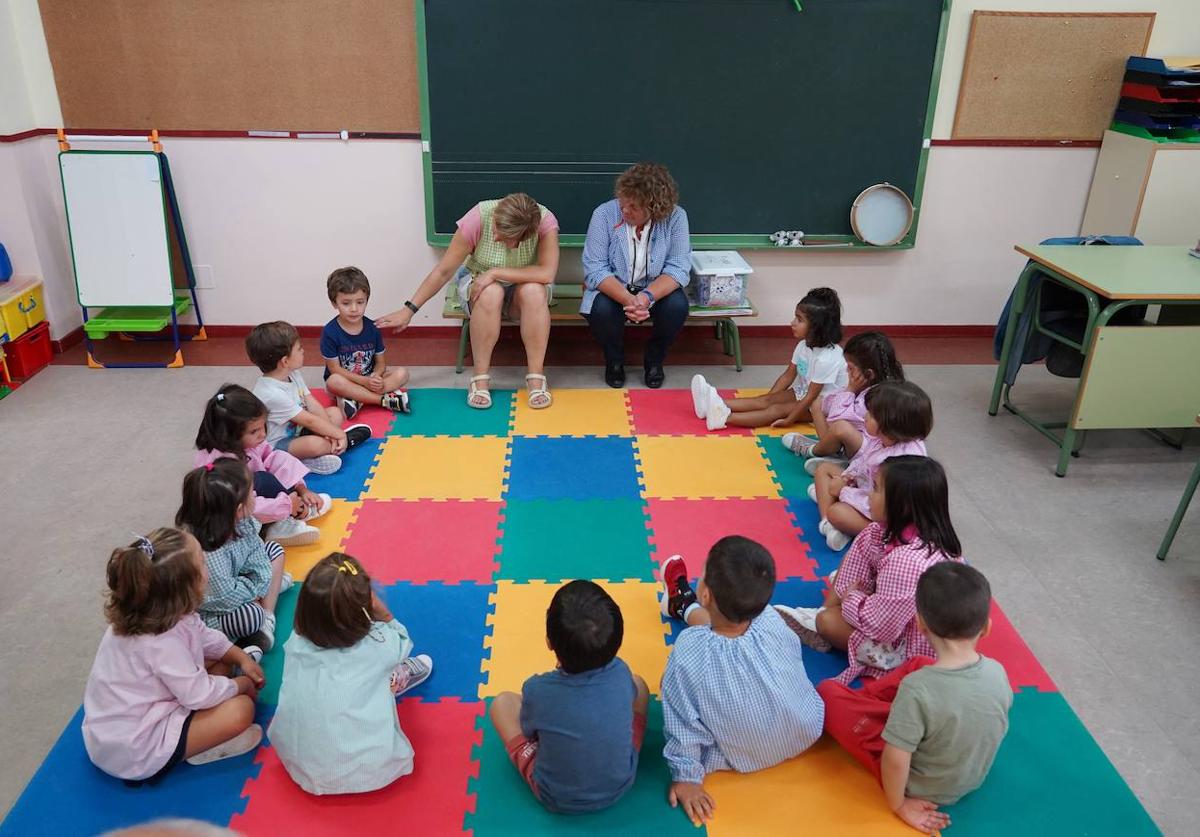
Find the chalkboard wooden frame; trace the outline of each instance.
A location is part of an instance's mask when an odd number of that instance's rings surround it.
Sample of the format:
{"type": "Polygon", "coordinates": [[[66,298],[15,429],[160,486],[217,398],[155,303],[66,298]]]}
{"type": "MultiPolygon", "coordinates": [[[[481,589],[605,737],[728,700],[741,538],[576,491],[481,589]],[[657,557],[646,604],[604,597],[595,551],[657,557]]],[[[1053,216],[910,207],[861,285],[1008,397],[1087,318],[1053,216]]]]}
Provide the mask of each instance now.
{"type": "MultiPolygon", "coordinates": [[[[921,211],[921,204],[949,18],[950,0],[942,0],[940,16],[926,105],[921,147],[918,156],[914,190],[911,196],[914,208],[913,225],[904,238],[895,245],[880,247],[862,243],[854,235],[822,233],[818,230],[806,230],[806,234],[831,244],[846,245],[829,248],[794,248],[798,250],[819,249],[823,252],[874,250],[905,250],[915,246],[921,211]]],[[[431,117],[427,34],[425,0],[414,0],[421,117],[422,158],[427,241],[433,246],[448,246],[453,232],[436,230],[433,160],[431,145],[431,117]]],[[[767,231],[760,234],[692,234],[691,239],[694,249],[707,249],[736,247],[748,249],[774,248],[767,231]]],[[[581,247],[586,236],[582,233],[560,232],[560,245],[571,247],[581,247]]],[[[853,195],[848,195],[846,211],[848,217],[853,195]]]]}

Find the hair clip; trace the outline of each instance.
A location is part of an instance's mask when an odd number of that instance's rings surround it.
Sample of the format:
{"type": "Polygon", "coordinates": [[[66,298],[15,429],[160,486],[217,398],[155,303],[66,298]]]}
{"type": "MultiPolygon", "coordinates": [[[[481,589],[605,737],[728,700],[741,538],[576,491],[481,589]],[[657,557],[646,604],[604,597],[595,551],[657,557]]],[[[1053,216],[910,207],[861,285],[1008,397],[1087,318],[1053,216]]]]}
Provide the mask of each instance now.
{"type": "Polygon", "coordinates": [[[205,471],[209,472],[213,471],[214,467],[213,462],[209,462],[204,465],[205,471]]]}
{"type": "Polygon", "coordinates": [[[338,572],[348,572],[356,577],[359,574],[357,568],[347,560],[343,560],[338,568],[338,572]]]}
{"type": "Polygon", "coordinates": [[[152,560],[155,556],[155,551],[151,541],[144,536],[138,536],[135,546],[142,551],[152,560]]]}
{"type": "Polygon", "coordinates": [[[222,393],[218,393],[215,397],[217,402],[221,402],[225,399],[225,395],[222,391],[222,393]]]}

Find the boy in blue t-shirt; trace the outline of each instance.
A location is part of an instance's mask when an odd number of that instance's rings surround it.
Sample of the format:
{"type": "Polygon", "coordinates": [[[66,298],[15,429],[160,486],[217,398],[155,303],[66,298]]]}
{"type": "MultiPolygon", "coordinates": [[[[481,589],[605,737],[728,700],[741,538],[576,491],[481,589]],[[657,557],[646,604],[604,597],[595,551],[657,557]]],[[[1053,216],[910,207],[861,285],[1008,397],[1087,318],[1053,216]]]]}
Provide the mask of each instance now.
{"type": "Polygon", "coordinates": [[[364,403],[375,403],[394,412],[410,413],[408,393],[400,389],[408,382],[408,371],[402,367],[387,367],[384,361],[385,349],[381,332],[364,312],[370,295],[369,281],[361,270],[353,266],[336,269],[327,279],[328,297],[339,314],[324,326],[320,342],[321,353],[326,365],[325,376],[327,390],[336,397],[347,419],[352,418],[364,403]]]}
{"type": "Polygon", "coordinates": [[[491,721],[504,742],[508,755],[539,801],[551,812],[578,813],[601,810],[617,802],[633,784],[646,723],[649,694],[646,683],[615,656],[623,640],[623,619],[618,605],[600,586],[591,581],[575,580],[558,589],[546,614],[547,644],[560,663],[555,670],[528,678],[520,695],[506,691],[495,697],[490,710],[491,721]]]}

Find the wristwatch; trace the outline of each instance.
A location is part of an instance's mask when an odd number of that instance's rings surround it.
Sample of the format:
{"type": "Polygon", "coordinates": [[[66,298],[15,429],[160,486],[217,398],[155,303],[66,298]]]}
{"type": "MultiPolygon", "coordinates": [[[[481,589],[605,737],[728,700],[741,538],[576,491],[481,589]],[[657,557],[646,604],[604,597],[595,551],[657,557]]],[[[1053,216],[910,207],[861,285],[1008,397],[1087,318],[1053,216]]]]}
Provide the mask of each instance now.
{"type": "Polygon", "coordinates": [[[648,298],[651,306],[656,303],[656,299],[647,287],[640,290],[640,293],[645,294],[648,298]]]}
{"type": "Polygon", "coordinates": [[[414,313],[419,313],[420,307],[416,305],[410,300],[407,300],[402,304],[414,313]]]}

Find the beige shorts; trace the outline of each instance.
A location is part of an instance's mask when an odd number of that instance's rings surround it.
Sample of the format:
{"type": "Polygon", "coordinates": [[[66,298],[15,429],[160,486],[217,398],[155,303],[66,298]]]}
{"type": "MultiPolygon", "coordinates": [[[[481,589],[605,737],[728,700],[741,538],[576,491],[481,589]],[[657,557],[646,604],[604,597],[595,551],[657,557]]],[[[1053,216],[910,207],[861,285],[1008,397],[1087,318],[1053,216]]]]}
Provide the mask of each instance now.
{"type": "MultiPolygon", "coordinates": [[[[460,267],[454,276],[454,280],[462,307],[467,316],[471,316],[470,305],[471,286],[473,278],[465,265],[460,267]]],[[[511,305],[515,292],[516,284],[498,282],[504,289],[504,300],[502,304],[501,316],[502,320],[511,320],[511,305]]],[[[553,300],[553,284],[545,285],[547,305],[553,300]]]]}

